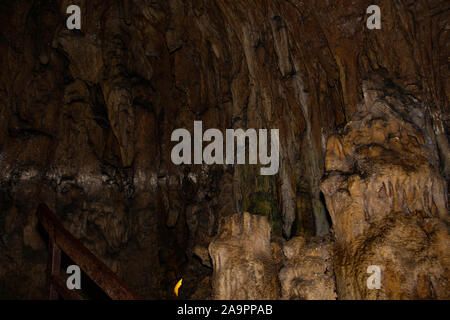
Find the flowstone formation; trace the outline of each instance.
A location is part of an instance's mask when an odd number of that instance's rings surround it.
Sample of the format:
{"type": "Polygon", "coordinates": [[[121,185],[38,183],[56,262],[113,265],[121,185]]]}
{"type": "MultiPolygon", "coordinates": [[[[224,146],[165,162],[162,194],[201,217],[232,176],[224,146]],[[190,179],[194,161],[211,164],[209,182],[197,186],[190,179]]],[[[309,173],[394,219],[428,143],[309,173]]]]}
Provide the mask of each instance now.
{"type": "Polygon", "coordinates": [[[377,73],[370,75],[363,85],[364,101],[359,105],[355,114],[340,134],[329,138],[325,162],[326,176],[321,185],[333,223],[335,243],[335,270],[338,296],[342,299],[449,299],[450,238],[448,231],[449,223],[446,182],[439,173],[437,165],[436,144],[429,137],[429,123],[419,102],[403,92],[390,80],[377,73]],[[369,290],[366,285],[366,269],[373,264],[381,267],[383,282],[380,290],[369,290]]]}
{"type": "Polygon", "coordinates": [[[278,294],[277,271],[270,242],[270,225],[264,216],[252,215],[248,213],[238,213],[223,220],[220,224],[217,237],[208,245],[214,268],[213,279],[213,298],[222,300],[231,299],[276,299],[278,294]]]}
{"type": "Polygon", "coordinates": [[[334,278],[333,263],[333,247],[329,237],[319,237],[307,240],[302,237],[295,237],[288,241],[282,239],[271,234],[271,229],[266,216],[253,215],[246,212],[236,214],[222,219],[217,236],[210,242],[209,249],[213,270],[212,279],[213,299],[290,299],[299,300],[328,299],[332,300],[337,298],[334,278]]]}
{"type": "Polygon", "coordinates": [[[286,258],[279,273],[279,280],[281,284],[281,299],[292,300],[333,300],[337,299],[334,269],[333,262],[333,244],[328,236],[306,240],[302,237],[296,237],[283,244],[283,253],[286,258]]]}

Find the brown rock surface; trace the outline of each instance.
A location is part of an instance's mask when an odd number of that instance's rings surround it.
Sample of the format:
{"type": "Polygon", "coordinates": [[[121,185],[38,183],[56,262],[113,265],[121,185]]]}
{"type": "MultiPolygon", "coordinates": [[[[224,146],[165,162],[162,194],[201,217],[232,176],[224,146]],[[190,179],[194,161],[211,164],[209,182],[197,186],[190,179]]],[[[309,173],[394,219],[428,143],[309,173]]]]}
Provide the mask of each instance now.
{"type": "Polygon", "coordinates": [[[333,245],[330,239],[323,239],[317,238],[307,243],[305,239],[301,237],[295,237],[284,244],[283,249],[285,255],[287,259],[279,273],[279,278],[281,285],[281,298],[289,300],[335,300],[337,297],[333,266],[333,245]]]}
{"type": "Polygon", "coordinates": [[[427,120],[422,114],[419,103],[400,91],[395,85],[380,74],[373,74],[364,82],[363,91],[365,99],[341,134],[330,138],[327,145],[326,164],[327,175],[321,185],[333,223],[336,251],[334,255],[337,288],[339,297],[343,299],[386,299],[449,298],[450,244],[446,183],[432,163],[436,155],[435,145],[427,142],[424,134],[427,120]],[[368,290],[364,279],[368,277],[366,270],[369,265],[379,265],[382,270],[382,290],[368,290]]]}
{"type": "Polygon", "coordinates": [[[218,235],[209,245],[209,250],[213,265],[213,298],[222,300],[231,299],[245,300],[250,299],[278,299],[278,292],[277,269],[272,254],[272,247],[270,241],[270,225],[265,217],[253,215],[246,212],[236,214],[222,220],[219,226],[218,235]]]}
{"type": "MultiPolygon", "coordinates": [[[[330,226],[327,212],[331,213],[337,244],[351,243],[348,251],[342,249],[342,264],[365,267],[368,257],[354,263],[349,252],[357,252],[362,244],[353,240],[367,232],[380,231],[388,249],[397,247],[404,262],[419,263],[408,272],[410,289],[379,295],[397,297],[428,296],[442,297],[445,284],[436,284],[447,268],[447,191],[441,177],[450,178],[449,119],[449,4],[447,0],[377,1],[382,11],[382,30],[368,30],[365,26],[367,2],[358,0],[253,1],[217,0],[48,0],[0,1],[0,298],[45,298],[46,246],[33,213],[40,200],[49,204],[70,231],[146,298],[173,298],[173,286],[180,277],[185,278],[180,297],[209,297],[212,271],[204,252],[217,233],[218,220],[235,212],[248,212],[267,217],[273,236],[313,238],[327,233],[330,226]],[[170,159],[172,130],[182,127],[192,131],[193,120],[202,120],[204,128],[280,128],[281,151],[279,174],[262,177],[255,166],[174,166],[170,159]],[[377,102],[377,95],[363,88],[363,80],[381,69],[400,89],[377,102]],[[82,7],[82,30],[66,30],[67,5],[76,4],[82,7]],[[417,247],[406,249],[405,240],[389,247],[388,242],[397,240],[381,227],[398,228],[404,222],[403,239],[418,236],[417,247]],[[321,186],[327,202],[326,206],[319,186],[326,170],[328,183],[321,186]],[[417,249],[424,256],[420,263],[410,256],[417,249]],[[351,120],[348,134],[334,135],[351,120]],[[342,184],[353,196],[335,187],[342,184]],[[372,229],[366,219],[376,224],[372,229]]],[[[337,267],[338,297],[373,297],[374,293],[356,293],[356,288],[364,286],[363,271],[337,267]],[[357,274],[362,280],[357,285],[353,279],[357,274]],[[345,281],[351,282],[347,293],[345,281]]],[[[391,83],[382,83],[381,92],[388,92],[391,83]]],[[[290,289],[286,296],[299,296],[290,289]]],[[[310,247],[300,255],[310,256],[310,247]]],[[[400,268],[400,262],[391,265],[400,268]]]]}
{"type": "Polygon", "coordinates": [[[302,237],[295,237],[288,241],[276,237],[271,237],[270,227],[266,217],[254,215],[247,213],[237,213],[221,220],[217,236],[210,242],[209,249],[213,264],[212,287],[214,299],[275,299],[314,300],[321,299],[333,300],[337,298],[333,266],[333,245],[329,236],[307,240],[302,237]]]}

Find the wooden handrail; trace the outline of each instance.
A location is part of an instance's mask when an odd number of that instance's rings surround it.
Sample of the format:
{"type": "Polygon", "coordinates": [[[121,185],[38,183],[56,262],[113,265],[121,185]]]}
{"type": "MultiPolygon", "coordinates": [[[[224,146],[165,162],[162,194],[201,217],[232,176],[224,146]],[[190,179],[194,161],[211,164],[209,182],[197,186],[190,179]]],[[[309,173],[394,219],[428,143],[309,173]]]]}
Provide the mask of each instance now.
{"type": "Polygon", "coordinates": [[[40,204],[37,209],[36,214],[40,222],[44,228],[49,234],[49,268],[48,272],[50,289],[50,299],[57,299],[59,294],[65,299],[79,299],[82,297],[75,291],[67,289],[66,285],[59,274],[61,255],[61,250],[81,268],[111,299],[126,300],[137,300],[142,298],[130,288],[113,272],[65,228],[55,215],[51,211],[46,204],[40,204]]]}

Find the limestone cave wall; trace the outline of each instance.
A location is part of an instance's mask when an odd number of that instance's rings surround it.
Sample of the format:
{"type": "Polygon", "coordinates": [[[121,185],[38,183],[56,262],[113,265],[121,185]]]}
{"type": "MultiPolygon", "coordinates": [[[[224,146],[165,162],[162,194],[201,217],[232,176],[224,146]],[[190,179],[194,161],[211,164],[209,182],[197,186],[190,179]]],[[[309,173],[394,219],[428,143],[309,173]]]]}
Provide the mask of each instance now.
{"type": "Polygon", "coordinates": [[[145,298],[173,298],[173,284],[183,276],[182,298],[380,299],[385,298],[449,298],[450,290],[448,183],[450,175],[449,122],[449,1],[440,0],[337,0],[213,0],[20,0],[0,2],[0,298],[45,298],[46,236],[39,228],[34,212],[39,202],[47,203],[72,233],[145,298]],[[280,170],[275,176],[262,176],[254,165],[174,165],[171,160],[171,133],[178,128],[193,129],[193,121],[202,120],[204,128],[280,128],[280,170]],[[381,291],[369,291],[365,286],[366,267],[371,264],[385,265],[386,284],[381,291]],[[81,30],[66,29],[66,9],[71,3],[81,7],[81,30]],[[371,30],[366,27],[367,7],[373,3],[381,8],[382,30],[371,30]],[[254,278],[263,280],[244,288],[240,285],[254,278]]]}

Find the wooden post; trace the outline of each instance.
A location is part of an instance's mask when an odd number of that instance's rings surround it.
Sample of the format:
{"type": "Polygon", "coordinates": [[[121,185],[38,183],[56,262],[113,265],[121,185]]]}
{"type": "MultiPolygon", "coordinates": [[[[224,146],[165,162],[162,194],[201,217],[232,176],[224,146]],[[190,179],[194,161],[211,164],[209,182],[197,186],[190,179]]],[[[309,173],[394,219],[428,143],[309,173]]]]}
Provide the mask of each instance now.
{"type": "Polygon", "coordinates": [[[54,227],[52,224],[49,228],[49,246],[48,255],[49,253],[48,262],[48,269],[47,267],[48,272],[49,298],[51,300],[58,300],[59,295],[53,283],[53,276],[59,276],[60,272],[61,262],[61,252],[60,248],[56,245],[54,227]]]}

